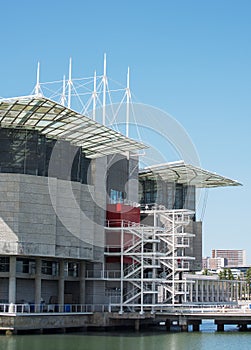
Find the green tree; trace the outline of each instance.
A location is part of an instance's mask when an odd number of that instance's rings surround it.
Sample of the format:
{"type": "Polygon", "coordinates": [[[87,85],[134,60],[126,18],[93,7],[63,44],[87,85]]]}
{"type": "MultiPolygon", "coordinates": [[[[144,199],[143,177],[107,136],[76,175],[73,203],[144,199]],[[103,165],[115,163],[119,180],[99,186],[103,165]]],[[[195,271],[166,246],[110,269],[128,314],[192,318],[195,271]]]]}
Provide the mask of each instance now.
{"type": "Polygon", "coordinates": [[[250,300],[250,295],[251,279],[251,267],[247,270],[246,275],[246,280],[248,291],[249,298],[250,300]]]}
{"type": "Polygon", "coordinates": [[[227,279],[230,280],[234,280],[234,276],[230,268],[228,268],[227,271],[227,279]]]}
{"type": "Polygon", "coordinates": [[[232,272],[230,268],[224,268],[222,271],[221,269],[218,275],[221,280],[234,280],[234,277],[232,272]]]}
{"type": "Polygon", "coordinates": [[[209,272],[207,268],[205,268],[202,273],[204,275],[209,275],[209,272]]]}
{"type": "Polygon", "coordinates": [[[224,279],[224,275],[222,270],[220,270],[218,274],[220,280],[223,280],[224,279]]]}

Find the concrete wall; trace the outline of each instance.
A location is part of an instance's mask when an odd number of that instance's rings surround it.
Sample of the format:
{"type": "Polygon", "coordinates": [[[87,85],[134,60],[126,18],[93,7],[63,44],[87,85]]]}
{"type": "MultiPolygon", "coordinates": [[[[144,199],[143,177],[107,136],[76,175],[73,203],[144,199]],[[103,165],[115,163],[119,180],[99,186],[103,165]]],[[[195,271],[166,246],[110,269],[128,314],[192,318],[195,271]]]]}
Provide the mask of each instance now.
{"type": "Polygon", "coordinates": [[[103,222],[104,214],[102,216],[96,206],[96,200],[105,202],[104,191],[98,188],[94,190],[94,186],[53,178],[40,177],[31,175],[15,174],[6,174],[0,173],[0,254],[5,255],[7,254],[11,255],[56,256],[66,258],[76,258],[92,260],[102,260],[101,252],[103,251],[104,241],[104,231],[102,226],[96,225],[96,221],[103,222]]]}
{"type": "Polygon", "coordinates": [[[31,302],[35,303],[34,302],[35,298],[34,290],[35,286],[35,281],[32,279],[17,279],[16,282],[16,303],[31,302]]]}
{"type": "Polygon", "coordinates": [[[107,157],[107,192],[109,196],[111,189],[123,192],[125,197],[124,198],[124,203],[133,202],[138,203],[139,199],[138,198],[138,157],[128,158],[119,154],[114,155],[107,157]]]}
{"type": "Polygon", "coordinates": [[[80,281],[65,281],[65,291],[64,289],[65,297],[65,301],[64,299],[65,304],[76,304],[80,303],[79,292],[79,287],[80,289],[79,282],[80,281]]]}
{"type": "Polygon", "coordinates": [[[129,201],[137,203],[139,202],[138,189],[139,185],[138,178],[138,167],[139,169],[138,162],[138,157],[134,157],[129,159],[129,178],[127,184],[126,183],[127,198],[129,201]]]}
{"type": "Polygon", "coordinates": [[[58,282],[57,280],[53,281],[47,280],[42,280],[41,287],[41,296],[45,303],[48,304],[50,303],[50,298],[58,296],[58,282]]]}
{"type": "Polygon", "coordinates": [[[87,281],[86,284],[86,304],[104,304],[105,296],[105,282],[101,280],[102,281],[87,281]]]}
{"type": "Polygon", "coordinates": [[[9,296],[9,278],[1,278],[0,285],[0,303],[4,302],[8,302],[9,296]]]}
{"type": "Polygon", "coordinates": [[[104,261],[104,230],[106,215],[107,192],[106,191],[106,178],[107,160],[106,156],[101,158],[98,158],[92,161],[91,166],[92,166],[91,170],[92,176],[92,183],[95,189],[92,195],[94,202],[94,227],[93,225],[94,233],[94,238],[95,244],[93,257],[95,261],[104,261]]]}
{"type": "Polygon", "coordinates": [[[192,238],[190,238],[190,248],[186,248],[185,251],[186,255],[195,257],[195,261],[190,261],[190,271],[200,271],[202,268],[202,224],[201,220],[196,222],[192,222],[187,228],[187,232],[191,232],[196,236],[192,238]]]}

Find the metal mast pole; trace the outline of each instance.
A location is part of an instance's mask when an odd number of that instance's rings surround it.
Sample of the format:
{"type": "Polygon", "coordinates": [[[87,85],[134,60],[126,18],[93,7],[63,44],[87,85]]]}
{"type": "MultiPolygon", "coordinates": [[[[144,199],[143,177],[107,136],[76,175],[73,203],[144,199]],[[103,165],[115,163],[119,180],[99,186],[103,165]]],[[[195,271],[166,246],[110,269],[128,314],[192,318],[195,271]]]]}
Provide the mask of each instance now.
{"type": "Polygon", "coordinates": [[[128,66],[127,79],[126,96],[126,137],[129,137],[129,126],[130,110],[130,96],[131,98],[130,89],[130,70],[128,66]]]}
{"type": "MultiPolygon", "coordinates": [[[[152,245],[153,254],[153,258],[152,263],[153,261],[153,266],[155,266],[157,265],[156,252],[157,251],[156,246],[157,246],[156,241],[156,236],[157,218],[157,212],[155,208],[154,213],[154,224],[153,239],[154,241],[152,245]]],[[[152,289],[155,293],[156,289],[156,267],[154,267],[153,270],[153,276],[152,274],[153,282],[152,289]]],[[[152,304],[155,305],[156,303],[156,296],[153,292],[152,297],[152,304]]],[[[152,306],[152,312],[154,312],[154,306],[152,306]]]]}
{"type": "Polygon", "coordinates": [[[94,79],[93,94],[93,119],[95,122],[96,118],[96,101],[97,97],[96,82],[96,70],[94,73],[94,79]]]}
{"type": "Polygon", "coordinates": [[[66,86],[65,82],[66,84],[65,79],[65,74],[63,77],[63,89],[61,99],[61,103],[64,107],[65,105],[66,98],[65,94],[66,92],[66,88],[65,84],[66,86]]]}
{"type": "Polygon", "coordinates": [[[35,90],[35,95],[39,95],[40,91],[40,62],[38,62],[37,69],[36,83],[35,90]]]}
{"type": "Polygon", "coordinates": [[[70,58],[69,63],[69,73],[68,88],[68,108],[71,108],[71,94],[72,78],[72,58],[70,58]]]}
{"type": "Polygon", "coordinates": [[[140,301],[141,299],[140,311],[141,309],[140,314],[143,314],[144,312],[144,278],[144,230],[142,226],[141,228],[141,284],[140,282],[141,288],[141,294],[140,301]]]}
{"type": "Polygon", "coordinates": [[[173,268],[172,275],[172,303],[174,306],[175,302],[175,214],[173,210],[172,217],[172,270],[173,268]]]}
{"type": "Polygon", "coordinates": [[[120,267],[120,312],[118,313],[123,314],[123,292],[124,286],[123,288],[124,270],[124,222],[122,219],[121,224],[121,250],[120,267]]]}
{"type": "Polygon", "coordinates": [[[106,54],[104,54],[104,65],[103,82],[103,118],[102,120],[104,126],[106,123],[106,87],[107,83],[106,68],[106,54]]]}

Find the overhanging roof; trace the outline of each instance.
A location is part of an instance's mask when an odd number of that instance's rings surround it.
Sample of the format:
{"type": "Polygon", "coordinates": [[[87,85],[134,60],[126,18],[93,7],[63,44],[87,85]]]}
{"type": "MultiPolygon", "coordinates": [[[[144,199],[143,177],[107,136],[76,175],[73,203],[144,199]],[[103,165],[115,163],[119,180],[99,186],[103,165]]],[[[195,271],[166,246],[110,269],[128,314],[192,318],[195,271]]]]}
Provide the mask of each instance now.
{"type": "Polygon", "coordinates": [[[209,188],[227,186],[235,186],[242,185],[236,181],[217,174],[203,169],[189,164],[185,164],[184,161],[177,161],[163,164],[155,165],[141,169],[139,172],[139,177],[146,177],[149,179],[156,179],[160,178],[167,182],[174,182],[180,184],[193,185],[199,188],[209,188]]]}
{"type": "Polygon", "coordinates": [[[123,153],[126,151],[133,151],[148,148],[143,144],[133,140],[109,128],[94,121],[93,120],[47,98],[33,95],[29,96],[5,99],[0,99],[0,119],[1,127],[21,127],[36,130],[50,138],[65,140],[76,146],[81,146],[83,151],[88,158],[95,158],[116,153],[123,153]]]}

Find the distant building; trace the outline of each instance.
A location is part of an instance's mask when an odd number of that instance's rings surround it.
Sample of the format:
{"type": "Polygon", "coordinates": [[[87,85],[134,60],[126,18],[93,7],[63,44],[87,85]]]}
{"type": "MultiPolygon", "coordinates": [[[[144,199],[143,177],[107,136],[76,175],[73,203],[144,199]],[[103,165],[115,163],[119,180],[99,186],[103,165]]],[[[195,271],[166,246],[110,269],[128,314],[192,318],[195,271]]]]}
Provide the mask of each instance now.
{"type": "Polygon", "coordinates": [[[219,258],[208,258],[208,269],[213,270],[217,270],[226,266],[227,262],[227,259],[218,257],[219,258]]]}
{"type": "Polygon", "coordinates": [[[246,266],[246,251],[244,250],[236,250],[218,249],[213,249],[212,252],[212,258],[224,258],[228,261],[227,262],[225,266],[230,267],[246,266]]]}
{"type": "Polygon", "coordinates": [[[207,268],[207,259],[210,257],[203,257],[202,260],[202,270],[208,269],[207,268]]]}
{"type": "Polygon", "coordinates": [[[216,258],[206,257],[202,259],[202,269],[205,270],[205,269],[212,270],[217,270],[221,268],[224,268],[227,264],[227,259],[223,258],[216,258]]]}

